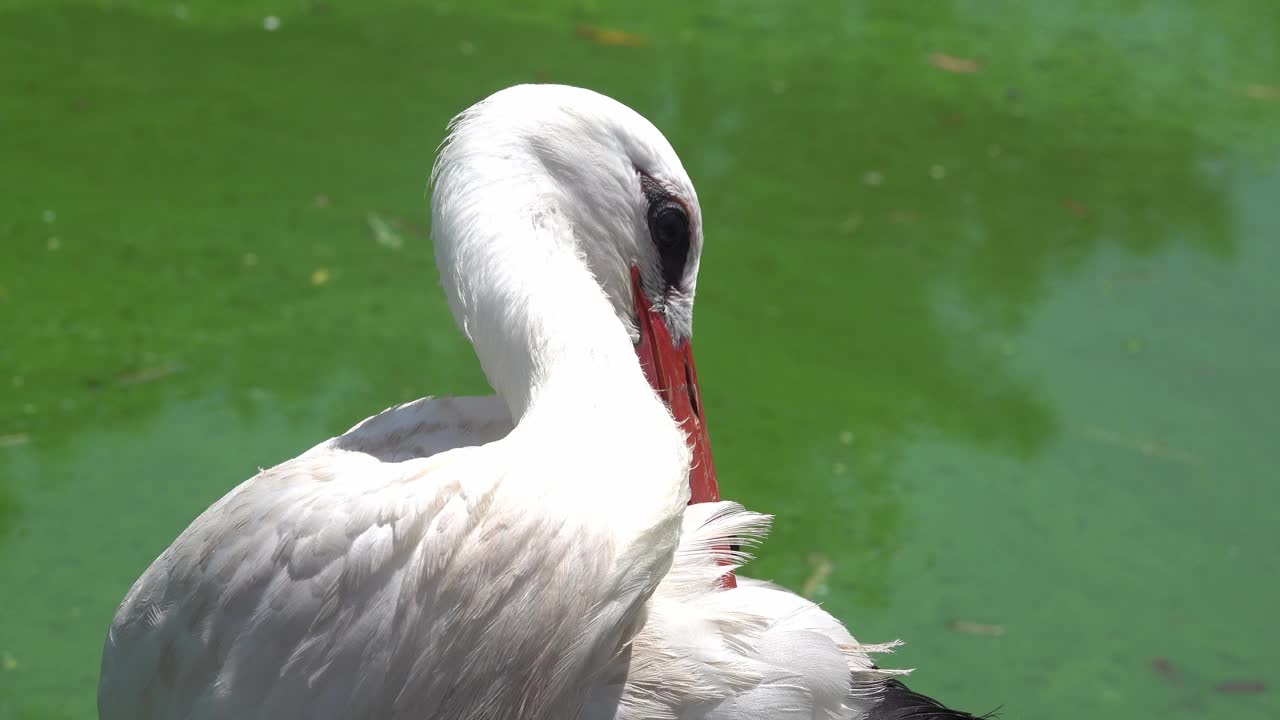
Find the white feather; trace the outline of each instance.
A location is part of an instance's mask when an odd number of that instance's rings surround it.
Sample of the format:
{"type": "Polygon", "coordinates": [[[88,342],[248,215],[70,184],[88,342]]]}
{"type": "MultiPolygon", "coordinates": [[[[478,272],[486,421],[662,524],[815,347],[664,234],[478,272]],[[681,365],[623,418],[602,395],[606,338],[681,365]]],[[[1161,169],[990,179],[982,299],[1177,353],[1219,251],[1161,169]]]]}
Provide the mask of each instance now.
{"type": "Polygon", "coordinates": [[[872,646],[859,644],[838,621],[811,602],[773,584],[738,576],[738,588],[718,591],[721,576],[745,557],[741,554],[729,554],[723,549],[731,545],[750,546],[763,540],[771,518],[751,512],[732,502],[691,505],[684,514],[682,536],[673,567],[646,606],[646,620],[627,654],[616,660],[612,684],[602,685],[593,697],[596,714],[587,713],[588,718],[743,720],[749,718],[860,718],[876,704],[875,692],[884,679],[902,672],[874,669],[869,653],[890,651],[897,643],[872,646]],[[734,562],[729,567],[719,564],[727,558],[734,562]]]}

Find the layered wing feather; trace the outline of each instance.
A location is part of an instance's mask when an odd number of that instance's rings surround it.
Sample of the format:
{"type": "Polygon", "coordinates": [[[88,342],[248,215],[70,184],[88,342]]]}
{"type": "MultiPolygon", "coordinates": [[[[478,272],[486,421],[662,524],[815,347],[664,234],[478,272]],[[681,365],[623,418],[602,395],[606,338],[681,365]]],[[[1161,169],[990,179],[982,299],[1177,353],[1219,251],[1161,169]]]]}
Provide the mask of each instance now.
{"type": "Polygon", "coordinates": [[[126,597],[112,625],[104,652],[99,701],[102,720],[165,718],[307,719],[540,718],[561,716],[582,703],[591,675],[629,640],[637,612],[652,587],[618,572],[629,549],[611,547],[605,532],[520,489],[519,469],[501,464],[503,454],[457,444],[500,439],[511,422],[482,400],[469,405],[427,399],[389,411],[298,457],[247,480],[200,516],[149,568],[126,597]]]}

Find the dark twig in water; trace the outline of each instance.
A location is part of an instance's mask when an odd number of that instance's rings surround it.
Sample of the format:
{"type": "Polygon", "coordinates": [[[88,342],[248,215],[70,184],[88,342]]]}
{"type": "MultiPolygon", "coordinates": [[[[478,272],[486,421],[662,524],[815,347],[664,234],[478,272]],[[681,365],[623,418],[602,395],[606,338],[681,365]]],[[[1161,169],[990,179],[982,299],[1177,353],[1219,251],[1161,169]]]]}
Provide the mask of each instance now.
{"type": "Polygon", "coordinates": [[[1182,673],[1169,659],[1162,657],[1157,657],[1152,659],[1151,664],[1151,670],[1158,675],[1175,684],[1181,684],[1183,677],[1182,673]]]}
{"type": "Polygon", "coordinates": [[[1267,687],[1265,683],[1261,681],[1227,681],[1217,684],[1216,689],[1220,692],[1226,694],[1254,694],[1266,691],[1267,687]]]}

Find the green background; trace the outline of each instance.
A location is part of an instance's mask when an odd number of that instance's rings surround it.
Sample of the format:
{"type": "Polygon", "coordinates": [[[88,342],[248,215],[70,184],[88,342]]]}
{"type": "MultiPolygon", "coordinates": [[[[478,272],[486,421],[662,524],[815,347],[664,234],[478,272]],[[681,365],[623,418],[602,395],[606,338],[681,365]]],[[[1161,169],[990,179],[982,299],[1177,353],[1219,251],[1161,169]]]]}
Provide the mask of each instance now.
{"type": "Polygon", "coordinates": [[[0,718],[93,718],[99,654],[109,620],[129,584],[197,513],[255,470],[290,457],[388,405],[426,394],[485,393],[485,382],[438,289],[426,227],[424,181],[448,117],[498,88],[535,79],[594,87],[638,109],[668,134],[698,186],[707,228],[694,343],[724,493],[779,518],[751,571],[818,598],[864,641],[907,640],[893,664],[918,668],[911,685],[974,712],[1003,705],[1005,718],[1272,718],[1280,716],[1280,538],[1276,407],[1280,398],[1280,4],[1264,2],[905,0],[596,3],[199,1],[181,3],[0,0],[0,718]]]}

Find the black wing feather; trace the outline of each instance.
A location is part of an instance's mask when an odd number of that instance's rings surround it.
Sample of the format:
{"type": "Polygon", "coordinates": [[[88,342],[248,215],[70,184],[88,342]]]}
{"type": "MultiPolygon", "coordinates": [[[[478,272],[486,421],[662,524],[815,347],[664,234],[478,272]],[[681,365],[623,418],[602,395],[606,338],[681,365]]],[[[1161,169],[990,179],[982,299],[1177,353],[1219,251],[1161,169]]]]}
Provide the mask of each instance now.
{"type": "Polygon", "coordinates": [[[994,712],[978,717],[967,712],[952,709],[929,697],[911,690],[898,680],[890,679],[885,683],[881,702],[870,711],[867,720],[985,720],[994,717],[994,712]]]}

